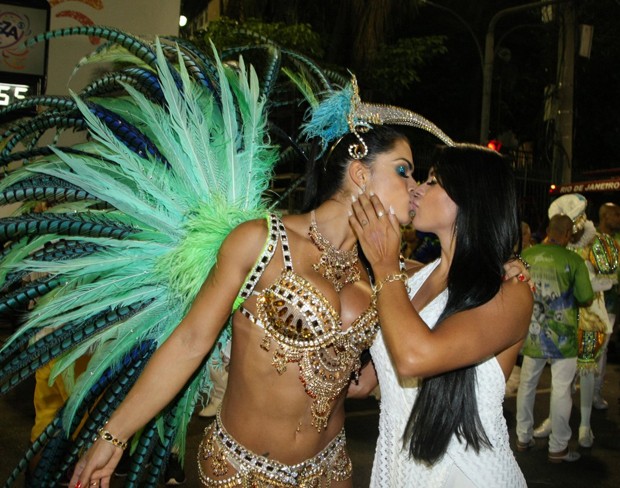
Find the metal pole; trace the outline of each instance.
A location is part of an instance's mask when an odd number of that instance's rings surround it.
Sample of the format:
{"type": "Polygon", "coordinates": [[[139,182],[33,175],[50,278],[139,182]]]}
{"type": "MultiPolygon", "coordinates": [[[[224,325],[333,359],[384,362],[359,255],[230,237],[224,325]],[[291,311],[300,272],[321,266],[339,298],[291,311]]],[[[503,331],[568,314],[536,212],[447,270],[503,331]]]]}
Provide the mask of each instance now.
{"type": "Polygon", "coordinates": [[[563,10],[561,33],[561,41],[558,46],[558,85],[557,89],[558,109],[556,115],[556,130],[554,150],[554,166],[559,172],[559,182],[563,184],[570,183],[572,179],[573,133],[574,74],[575,52],[575,12],[572,5],[567,5],[563,10]]]}
{"type": "Polygon", "coordinates": [[[534,2],[519,6],[504,9],[496,13],[490,20],[485,38],[485,44],[483,68],[483,81],[481,111],[480,140],[480,144],[485,145],[488,139],[491,102],[493,66],[495,50],[494,41],[494,32],[497,22],[503,17],[507,15],[531,9],[559,3],[566,0],[551,0],[534,2]]]}

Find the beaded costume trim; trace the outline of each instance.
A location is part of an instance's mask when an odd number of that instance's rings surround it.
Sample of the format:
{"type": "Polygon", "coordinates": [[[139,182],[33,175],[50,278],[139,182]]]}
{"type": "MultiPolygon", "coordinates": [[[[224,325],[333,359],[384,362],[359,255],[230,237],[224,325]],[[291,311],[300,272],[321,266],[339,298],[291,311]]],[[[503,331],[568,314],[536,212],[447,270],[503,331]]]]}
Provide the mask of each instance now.
{"type": "Polygon", "coordinates": [[[593,265],[597,272],[604,274],[615,274],[618,270],[618,250],[616,247],[613,237],[606,234],[597,233],[596,237],[592,243],[589,255],[589,260],[593,265]]]}
{"type": "Polygon", "coordinates": [[[347,385],[352,374],[360,368],[360,356],[363,350],[371,346],[378,329],[378,316],[374,305],[358,318],[346,331],[342,331],[340,317],[322,294],[306,280],[290,270],[284,272],[278,280],[260,296],[257,305],[257,321],[265,328],[265,337],[261,346],[267,351],[271,350],[272,341],[277,344],[272,363],[280,375],[286,372],[286,363],[297,362],[300,369],[300,377],[306,392],[313,400],[311,411],[313,419],[312,424],[319,432],[326,427],[333,402],[347,385]]]}
{"type": "Polygon", "coordinates": [[[598,358],[607,335],[603,332],[595,331],[586,331],[578,328],[578,348],[577,369],[580,374],[591,372],[598,374],[598,358]]]}
{"type": "Polygon", "coordinates": [[[332,481],[344,481],[352,476],[352,464],[346,449],[346,440],[344,429],[320,452],[313,457],[295,465],[287,465],[254,453],[241,445],[225,430],[218,411],[214,422],[205,429],[205,435],[200,445],[198,455],[199,477],[204,486],[211,488],[261,487],[268,488],[320,487],[322,479],[326,480],[322,486],[329,487],[332,481]],[[222,479],[213,479],[204,472],[203,466],[204,462],[210,462],[214,475],[222,479]]]}
{"type": "MultiPolygon", "coordinates": [[[[360,358],[362,351],[370,347],[379,328],[377,311],[374,303],[352,323],[350,327],[343,331],[340,317],[322,293],[308,281],[294,272],[285,229],[277,217],[272,223],[278,230],[272,230],[266,252],[273,256],[278,237],[281,239],[285,268],[278,279],[258,295],[256,316],[241,306],[240,312],[252,322],[264,329],[265,335],[260,347],[270,352],[275,342],[272,363],[280,375],[286,372],[288,363],[297,363],[300,371],[299,375],[306,392],[313,400],[311,408],[312,424],[320,433],[326,426],[335,400],[347,385],[352,375],[361,367],[360,358]]],[[[252,277],[257,282],[261,275],[253,272],[252,277]]],[[[261,271],[266,267],[266,262],[261,271]]]]}

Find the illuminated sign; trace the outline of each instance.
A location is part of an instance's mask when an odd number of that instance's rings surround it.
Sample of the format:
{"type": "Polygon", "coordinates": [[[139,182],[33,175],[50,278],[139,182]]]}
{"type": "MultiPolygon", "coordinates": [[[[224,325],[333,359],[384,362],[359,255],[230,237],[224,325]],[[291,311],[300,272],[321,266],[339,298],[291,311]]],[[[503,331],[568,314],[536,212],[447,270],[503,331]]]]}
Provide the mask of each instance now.
{"type": "Polygon", "coordinates": [[[0,82],[0,106],[6,106],[15,100],[19,100],[24,98],[32,93],[32,88],[28,85],[19,84],[7,83],[0,82]]]}
{"type": "Polygon", "coordinates": [[[49,30],[49,24],[50,4],[45,0],[0,0],[0,109],[15,101],[44,92],[46,83],[47,63],[47,42],[42,42],[29,46],[25,43],[28,39],[49,30]]]}
{"type": "Polygon", "coordinates": [[[0,3],[0,71],[5,72],[43,76],[45,72],[45,43],[40,43],[30,47],[26,47],[25,42],[28,38],[46,31],[48,14],[46,10],[33,8],[23,5],[0,3]]]}
{"type": "Polygon", "coordinates": [[[559,185],[551,185],[549,193],[552,194],[564,194],[578,192],[578,193],[585,192],[583,193],[592,192],[607,192],[620,191],[620,178],[610,178],[610,179],[581,182],[559,185]]]}

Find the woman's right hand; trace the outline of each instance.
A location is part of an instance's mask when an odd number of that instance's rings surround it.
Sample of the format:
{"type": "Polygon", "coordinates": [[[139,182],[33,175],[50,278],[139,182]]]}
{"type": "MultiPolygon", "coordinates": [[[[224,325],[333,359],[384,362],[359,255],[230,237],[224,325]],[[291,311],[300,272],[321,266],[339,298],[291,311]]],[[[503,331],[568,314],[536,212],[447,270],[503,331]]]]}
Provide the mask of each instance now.
{"type": "Polygon", "coordinates": [[[85,488],[94,487],[109,488],[111,477],[123,454],[123,450],[119,447],[113,445],[101,439],[97,439],[94,444],[90,447],[86,453],[82,455],[75,467],[69,486],[73,488],[85,488]]]}
{"type": "Polygon", "coordinates": [[[375,272],[375,278],[384,278],[384,276],[377,276],[377,271],[387,271],[385,273],[398,272],[400,266],[399,262],[401,238],[400,225],[393,212],[385,209],[377,196],[362,194],[352,204],[352,214],[349,221],[357,236],[365,256],[375,272]]]}

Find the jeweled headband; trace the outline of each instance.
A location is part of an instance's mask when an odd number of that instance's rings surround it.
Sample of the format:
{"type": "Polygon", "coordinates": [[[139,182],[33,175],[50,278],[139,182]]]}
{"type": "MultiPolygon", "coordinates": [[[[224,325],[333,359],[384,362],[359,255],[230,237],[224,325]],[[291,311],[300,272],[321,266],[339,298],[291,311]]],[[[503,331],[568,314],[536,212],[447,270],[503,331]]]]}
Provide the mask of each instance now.
{"type": "Polygon", "coordinates": [[[368,153],[368,148],[361,135],[365,131],[371,129],[373,125],[399,125],[419,128],[435,136],[447,145],[451,146],[455,143],[440,129],[433,123],[415,112],[396,106],[366,103],[361,101],[355,75],[350,84],[342,90],[332,92],[317,105],[312,108],[310,120],[304,124],[302,134],[308,138],[319,137],[322,143],[322,155],[332,141],[338,140],[348,133],[354,134],[359,142],[350,145],[348,149],[349,155],[356,159],[363,159],[368,153]]]}

